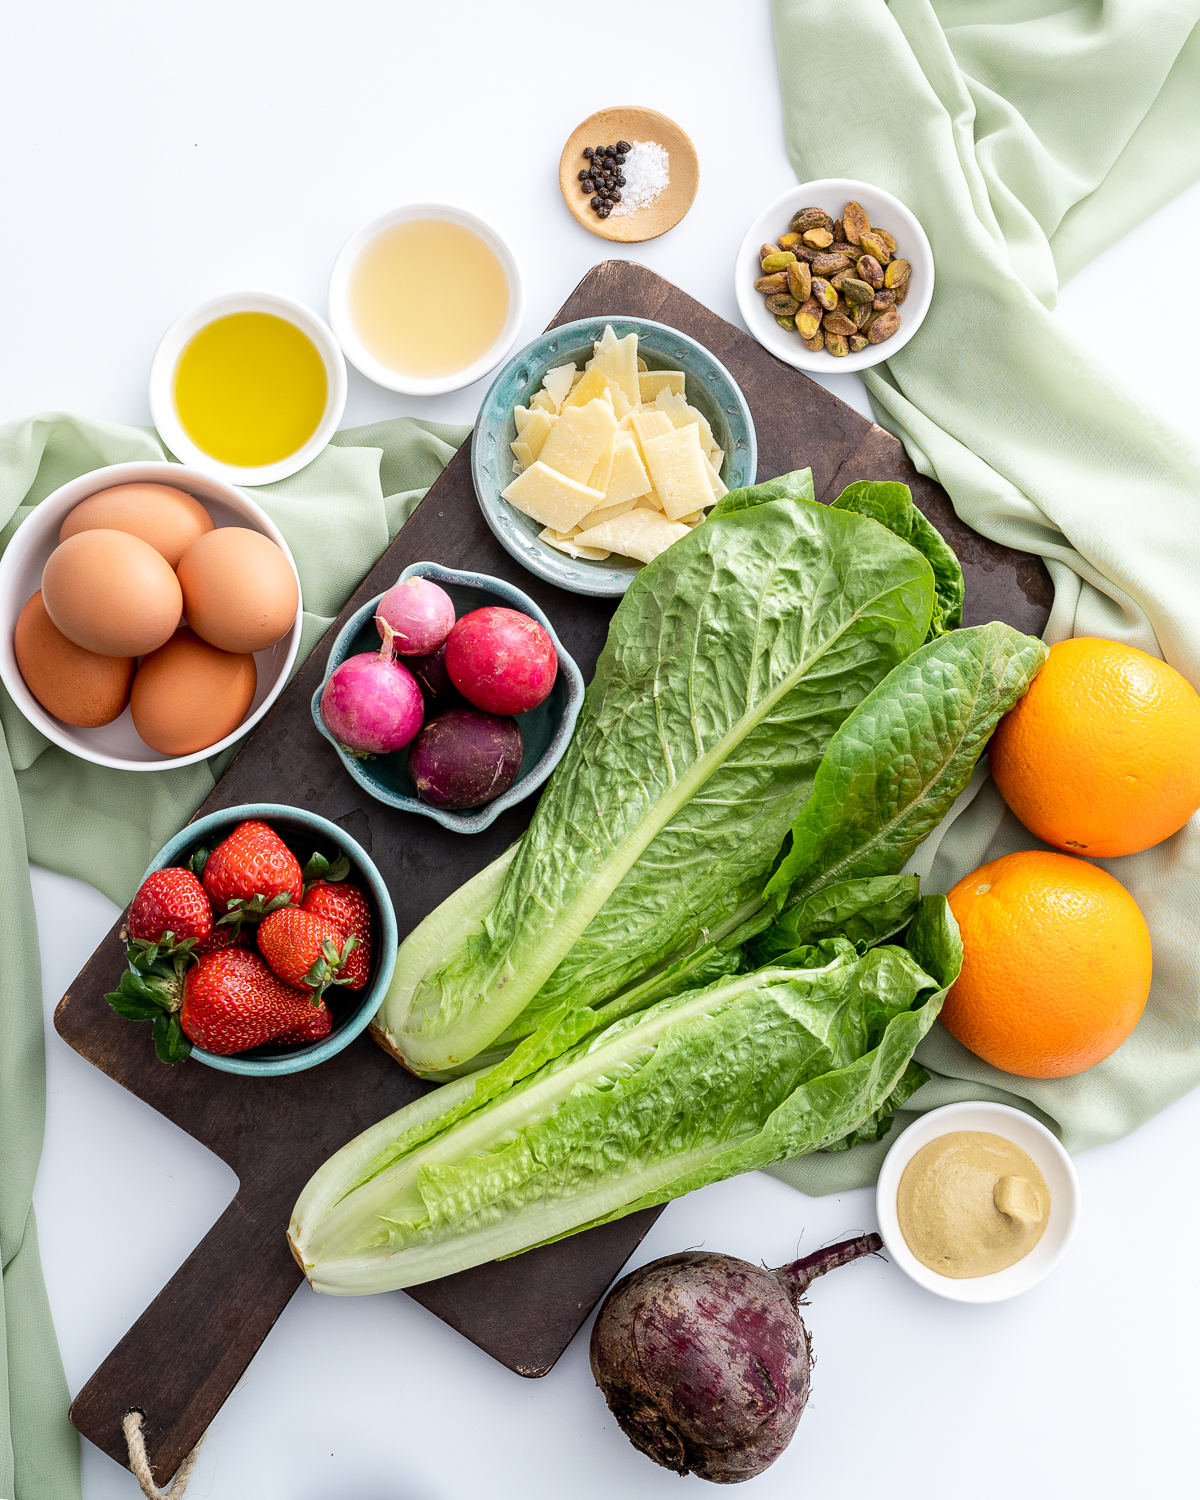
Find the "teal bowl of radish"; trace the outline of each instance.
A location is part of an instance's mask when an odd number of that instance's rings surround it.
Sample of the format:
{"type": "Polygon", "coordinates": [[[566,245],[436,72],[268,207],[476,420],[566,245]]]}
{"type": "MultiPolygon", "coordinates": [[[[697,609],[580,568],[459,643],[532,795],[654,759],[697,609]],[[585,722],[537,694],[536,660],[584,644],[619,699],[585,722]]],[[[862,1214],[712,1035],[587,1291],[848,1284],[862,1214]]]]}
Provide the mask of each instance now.
{"type": "Polygon", "coordinates": [[[324,679],[312,697],[314,726],[330,743],[349,775],[370,795],[390,807],[433,819],[449,830],[467,835],[485,830],[504,810],[532,794],[546,781],[568,746],[584,696],[583,677],[542,610],[524,592],[496,577],[420,561],[405,568],[393,588],[367,602],[345,623],[330,651],[324,679]]]}
{"type": "Polygon", "coordinates": [[[372,861],[360,844],[335,823],[301,808],[279,804],[246,804],[211,813],[185,826],[155,857],[143,878],[142,886],[156,871],[189,869],[197,850],[218,850],[234,831],[246,823],[266,824],[295,858],[295,867],[305,874],[304,893],[311,889],[308,873],[315,865],[333,867],[342,861],[344,885],[361,892],[369,918],[367,981],[359,990],[334,983],[319,996],[333,1019],[327,1035],[311,1044],[272,1041],[241,1051],[223,1055],[192,1042],[189,1058],[220,1071],[254,1077],[269,1077],[296,1073],[318,1065],[339,1053],[365,1030],[385,995],[395,966],[398,939],[394,910],[386,885],[372,861]]]}

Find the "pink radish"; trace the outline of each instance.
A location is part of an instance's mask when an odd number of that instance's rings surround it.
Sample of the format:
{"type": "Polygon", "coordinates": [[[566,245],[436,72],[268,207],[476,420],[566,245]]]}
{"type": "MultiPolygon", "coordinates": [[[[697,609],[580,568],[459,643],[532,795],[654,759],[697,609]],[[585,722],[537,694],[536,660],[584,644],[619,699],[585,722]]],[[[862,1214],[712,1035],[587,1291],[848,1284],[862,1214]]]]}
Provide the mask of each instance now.
{"type": "Polygon", "coordinates": [[[416,681],[408,669],[394,659],[393,629],[385,623],[383,645],[379,653],[363,653],[346,659],[335,669],[325,685],[320,702],[321,718],[340,746],[351,755],[361,758],[393,752],[409,744],[422,726],[425,702],[416,681]]]}
{"type": "Polygon", "coordinates": [[[446,666],[453,684],[470,703],[490,714],[509,715],[524,713],[539,705],[549,694],[555,682],[558,665],[556,649],[549,634],[539,623],[519,611],[501,607],[485,607],[468,613],[456,622],[447,639],[446,666]]]}
{"type": "Polygon", "coordinates": [[[455,623],[455,607],[448,594],[437,585],[422,577],[413,576],[396,584],[382,596],[376,611],[376,624],[382,638],[384,622],[393,629],[395,651],[402,656],[424,656],[435,652],[446,639],[455,623]]]}

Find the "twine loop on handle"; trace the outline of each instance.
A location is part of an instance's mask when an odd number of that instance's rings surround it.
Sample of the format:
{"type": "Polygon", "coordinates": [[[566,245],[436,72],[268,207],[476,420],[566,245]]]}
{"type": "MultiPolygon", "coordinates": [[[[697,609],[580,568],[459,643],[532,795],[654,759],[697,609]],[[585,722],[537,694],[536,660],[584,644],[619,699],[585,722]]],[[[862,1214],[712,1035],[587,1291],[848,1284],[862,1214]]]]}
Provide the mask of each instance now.
{"type": "Polygon", "coordinates": [[[137,1479],[146,1500],[182,1500],[199,1455],[206,1433],[202,1435],[178,1469],[168,1489],[162,1491],[156,1486],[150,1465],[143,1434],[144,1412],[132,1408],[124,1416],[122,1425],[129,1453],[129,1467],[137,1479]]]}

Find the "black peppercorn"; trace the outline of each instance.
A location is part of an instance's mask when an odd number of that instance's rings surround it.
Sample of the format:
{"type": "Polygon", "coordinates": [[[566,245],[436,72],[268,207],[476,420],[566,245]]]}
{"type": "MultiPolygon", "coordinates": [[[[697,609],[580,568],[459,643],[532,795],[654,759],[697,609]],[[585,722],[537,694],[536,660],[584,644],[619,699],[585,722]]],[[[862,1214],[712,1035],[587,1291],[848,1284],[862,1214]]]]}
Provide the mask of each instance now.
{"type": "Polygon", "coordinates": [[[584,181],[590,176],[589,169],[582,169],[577,174],[579,181],[584,181]]]}
{"type": "Polygon", "coordinates": [[[613,158],[617,166],[623,166],[626,161],[626,153],[617,152],[619,153],[613,158]]]}
{"type": "Polygon", "coordinates": [[[631,151],[632,147],[629,143],[622,140],[616,143],[616,150],[619,152],[627,155],[631,151]]]}
{"type": "Polygon", "coordinates": [[[583,147],[582,155],[587,159],[591,160],[596,154],[594,148],[590,146],[583,147]]]}
{"type": "Polygon", "coordinates": [[[616,179],[616,184],[618,187],[622,187],[626,185],[626,179],[623,173],[618,173],[616,179]]]}
{"type": "Polygon", "coordinates": [[[622,197],[621,192],[617,189],[613,189],[609,194],[609,201],[613,203],[620,202],[622,197]]]}
{"type": "Polygon", "coordinates": [[[594,193],[596,189],[596,185],[592,179],[588,178],[583,181],[581,185],[581,189],[585,195],[590,195],[594,193]]]}
{"type": "Polygon", "coordinates": [[[597,195],[591,198],[590,205],[593,209],[598,209],[601,207],[603,200],[601,196],[597,195]]]}

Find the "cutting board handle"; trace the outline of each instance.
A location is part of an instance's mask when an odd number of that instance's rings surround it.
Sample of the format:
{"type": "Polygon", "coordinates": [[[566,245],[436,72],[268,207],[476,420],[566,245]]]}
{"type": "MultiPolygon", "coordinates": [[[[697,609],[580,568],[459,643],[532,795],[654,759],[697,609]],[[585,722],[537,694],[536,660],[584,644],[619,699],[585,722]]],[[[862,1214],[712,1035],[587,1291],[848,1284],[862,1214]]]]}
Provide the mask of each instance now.
{"type": "Polygon", "coordinates": [[[129,1456],[121,1422],[133,1407],[145,1412],[144,1435],[156,1484],[165,1485],[205,1431],[303,1279],[281,1232],[264,1240],[264,1224],[285,1223],[294,1194],[281,1204],[279,1192],[264,1184],[258,1192],[245,1184],[209,1233],[93,1375],[71,1406],[70,1418],[76,1429],[126,1468],[129,1456]],[[224,1266],[240,1293],[233,1306],[213,1296],[224,1266]]]}

